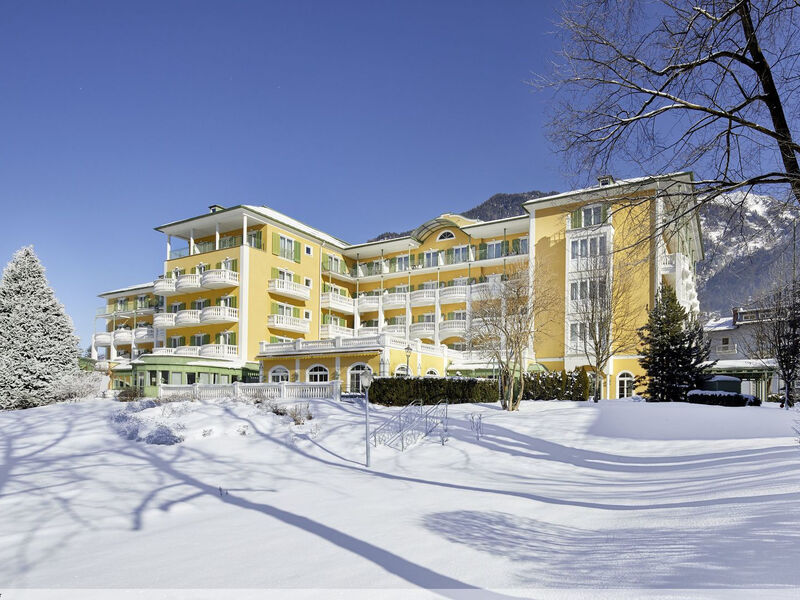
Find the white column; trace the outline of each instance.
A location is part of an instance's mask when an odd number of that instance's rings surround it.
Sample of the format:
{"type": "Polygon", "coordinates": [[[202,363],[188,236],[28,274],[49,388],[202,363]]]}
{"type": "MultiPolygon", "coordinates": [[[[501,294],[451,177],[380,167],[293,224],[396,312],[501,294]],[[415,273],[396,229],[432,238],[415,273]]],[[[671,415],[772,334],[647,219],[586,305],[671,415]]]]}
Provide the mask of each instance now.
{"type": "Polygon", "coordinates": [[[300,380],[300,359],[296,357],[295,362],[295,381],[299,382],[300,380]]]}
{"type": "MultiPolygon", "coordinates": [[[[440,317],[441,308],[440,307],[439,288],[437,287],[435,291],[434,317],[434,345],[439,346],[440,342],[440,335],[439,331],[440,317]]],[[[437,285],[438,283],[438,275],[437,277],[437,285]]]]}
{"type": "Polygon", "coordinates": [[[242,246],[247,245],[247,234],[248,222],[248,218],[246,214],[243,214],[242,227],[243,228],[242,235],[242,246]]]}
{"type": "Polygon", "coordinates": [[[189,252],[190,256],[195,254],[194,243],[194,230],[192,229],[190,231],[189,248],[189,252]]]}
{"type": "Polygon", "coordinates": [[[171,235],[167,235],[166,252],[166,260],[170,260],[171,246],[171,235]]]}
{"type": "MultiPolygon", "coordinates": [[[[407,290],[406,295],[406,307],[405,332],[405,336],[407,343],[410,338],[410,327],[412,316],[410,297],[411,292],[407,290]]],[[[409,289],[410,291],[410,284],[409,289]]]]}
{"type": "Polygon", "coordinates": [[[239,331],[238,342],[239,348],[238,348],[240,359],[244,361],[248,360],[248,332],[249,314],[249,262],[250,252],[248,247],[243,246],[240,248],[239,271],[239,277],[240,281],[239,290],[239,318],[238,327],[239,331]]]}
{"type": "Polygon", "coordinates": [[[378,311],[378,333],[384,332],[384,321],[383,298],[383,293],[381,290],[381,295],[379,296],[378,311]]]}
{"type": "MultiPolygon", "coordinates": [[[[341,368],[341,360],[339,355],[337,354],[335,357],[335,371],[337,371],[339,375],[339,379],[341,380],[342,379],[341,368]]],[[[342,338],[339,338],[339,342],[340,340],[342,338]]]]}
{"type": "Polygon", "coordinates": [[[219,229],[219,225],[218,222],[215,226],[215,250],[219,249],[220,236],[219,229]]]}

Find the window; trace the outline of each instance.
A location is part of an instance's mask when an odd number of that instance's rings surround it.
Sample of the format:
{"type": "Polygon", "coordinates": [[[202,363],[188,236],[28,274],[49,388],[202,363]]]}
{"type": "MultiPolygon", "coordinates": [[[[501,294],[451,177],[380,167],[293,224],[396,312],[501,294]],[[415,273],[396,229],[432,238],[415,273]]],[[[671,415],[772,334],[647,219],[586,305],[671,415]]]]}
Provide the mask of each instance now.
{"type": "Polygon", "coordinates": [[[730,343],[730,338],[728,337],[723,337],[721,340],[721,344],[724,345],[729,345],[730,343]]]}
{"type": "Polygon", "coordinates": [[[626,371],[619,373],[617,378],[618,382],[618,398],[627,398],[634,395],[634,377],[632,373],[626,371]]]}
{"type": "Polygon", "coordinates": [[[348,374],[348,388],[351,393],[363,393],[363,389],[361,385],[360,376],[364,371],[372,371],[368,365],[362,363],[358,363],[350,367],[348,374]]]}
{"type": "Polygon", "coordinates": [[[396,257],[396,271],[406,271],[410,270],[410,255],[404,255],[396,257]]]}
{"type": "Polygon", "coordinates": [[[307,245],[305,247],[305,254],[309,256],[311,256],[313,253],[311,246],[307,245]]]}
{"type": "Polygon", "coordinates": [[[312,279],[310,278],[305,278],[304,282],[306,287],[311,288],[312,286],[312,279]]]}
{"type": "Polygon", "coordinates": [[[594,256],[601,256],[606,254],[606,236],[594,236],[592,237],[584,238],[577,240],[572,240],[571,245],[571,258],[576,259],[581,257],[594,256]]]}
{"type": "Polygon", "coordinates": [[[304,317],[306,320],[310,320],[311,318],[311,311],[309,310],[305,310],[304,313],[304,317]]]}
{"type": "Polygon", "coordinates": [[[202,384],[211,384],[212,382],[210,373],[202,372],[200,373],[199,374],[199,383],[202,384]]]}
{"type": "Polygon", "coordinates": [[[582,323],[570,323],[570,344],[573,349],[579,349],[581,348],[586,337],[586,324],[581,322],[582,323]]]}
{"type": "Polygon", "coordinates": [[[176,348],[182,345],[181,342],[181,337],[177,336],[173,336],[169,338],[168,343],[168,347],[172,348],[176,348]]]}
{"type": "Polygon", "coordinates": [[[524,238],[520,238],[520,253],[523,254],[527,254],[528,252],[528,239],[529,238],[525,237],[524,238]]]}
{"type": "Polygon", "coordinates": [[[462,321],[466,321],[466,311],[454,311],[448,315],[448,320],[462,321]]]}
{"type": "Polygon", "coordinates": [[[501,241],[487,243],[487,253],[486,255],[487,259],[498,258],[502,257],[503,253],[502,254],[503,242],[501,241]]]}
{"type": "Polygon", "coordinates": [[[283,316],[292,317],[293,315],[293,306],[288,304],[280,303],[274,303],[275,309],[275,314],[283,316]]]}
{"type": "Polygon", "coordinates": [[[197,299],[192,302],[192,306],[194,310],[201,310],[204,308],[208,307],[210,305],[210,301],[207,299],[197,299]]]}
{"type": "Polygon", "coordinates": [[[606,278],[600,278],[598,279],[584,280],[571,282],[570,287],[570,301],[586,300],[588,298],[600,298],[602,299],[606,297],[606,278]]]}
{"type": "Polygon", "coordinates": [[[180,372],[171,372],[169,382],[170,380],[170,384],[174,385],[178,385],[182,384],[182,373],[180,372]]]}
{"type": "Polygon", "coordinates": [[[230,375],[221,374],[219,377],[219,382],[222,384],[228,384],[230,379],[230,375]]]}
{"type": "Polygon", "coordinates": [[[438,377],[439,375],[438,371],[435,369],[431,368],[426,371],[425,376],[428,377],[438,377]]]}
{"type": "Polygon", "coordinates": [[[219,298],[219,305],[232,308],[235,308],[236,300],[235,296],[223,296],[219,298]]]}
{"type": "Polygon", "coordinates": [[[157,371],[153,370],[149,370],[151,371],[147,371],[149,383],[147,384],[150,386],[156,386],[157,384],[157,371]]]}
{"type": "Polygon", "coordinates": [[[468,349],[468,344],[465,342],[456,342],[454,343],[448,345],[448,346],[451,350],[460,351],[467,351],[468,349]]]}
{"type": "Polygon", "coordinates": [[[465,277],[461,277],[459,278],[455,278],[453,281],[453,286],[459,286],[468,285],[469,283],[469,278],[465,277]]]}
{"type": "Polygon", "coordinates": [[[424,253],[424,267],[434,267],[439,265],[439,253],[438,249],[433,251],[428,251],[424,253]]]}
{"type": "Polygon", "coordinates": [[[328,382],[329,380],[329,373],[327,368],[321,365],[316,365],[308,369],[307,374],[307,382],[317,383],[328,382]]]}
{"type": "Polygon", "coordinates": [[[291,260],[295,260],[295,255],[294,251],[295,247],[295,243],[292,239],[285,237],[281,235],[279,238],[279,255],[284,258],[291,260]]]}
{"type": "Polygon", "coordinates": [[[455,239],[455,235],[450,231],[444,231],[438,236],[437,241],[439,241],[453,239],[455,239]]]}
{"type": "Polygon", "coordinates": [[[423,314],[418,315],[418,322],[429,322],[431,323],[436,321],[435,317],[436,317],[435,313],[427,313],[423,314]]]}
{"type": "Polygon", "coordinates": [[[409,288],[408,284],[401,284],[394,287],[394,293],[405,293],[409,291],[409,288]]]}
{"type": "Polygon", "coordinates": [[[602,220],[602,207],[599,205],[589,207],[582,208],[582,223],[584,227],[587,227],[601,224],[602,220]]]}
{"type": "Polygon", "coordinates": [[[269,373],[269,382],[274,383],[289,382],[289,370],[282,366],[276,366],[271,369],[269,373]]]}
{"type": "Polygon", "coordinates": [[[137,299],[137,308],[148,308],[148,296],[146,295],[139,295],[137,299]]]}
{"type": "Polygon", "coordinates": [[[405,364],[399,364],[395,370],[394,375],[396,377],[405,377],[409,376],[409,371],[405,364]]]}
{"type": "Polygon", "coordinates": [[[428,281],[421,284],[421,289],[438,289],[439,285],[436,281],[428,281]]]}
{"type": "Polygon", "coordinates": [[[328,266],[330,271],[337,272],[341,272],[341,262],[340,258],[332,255],[328,255],[328,266]]]}
{"type": "Polygon", "coordinates": [[[469,261],[469,246],[461,246],[453,249],[453,263],[458,263],[465,262],[469,261]]]}
{"type": "Polygon", "coordinates": [[[293,273],[285,269],[277,269],[275,270],[277,277],[277,279],[282,281],[293,282],[293,273]]]}

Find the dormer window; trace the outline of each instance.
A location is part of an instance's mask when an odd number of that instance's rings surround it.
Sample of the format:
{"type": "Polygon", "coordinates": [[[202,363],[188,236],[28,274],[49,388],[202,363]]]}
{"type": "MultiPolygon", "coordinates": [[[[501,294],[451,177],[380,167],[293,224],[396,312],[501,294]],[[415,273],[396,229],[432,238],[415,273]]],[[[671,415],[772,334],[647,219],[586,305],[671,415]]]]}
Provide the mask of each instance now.
{"type": "Polygon", "coordinates": [[[455,239],[455,235],[450,231],[444,231],[437,237],[437,241],[439,241],[455,239]]]}

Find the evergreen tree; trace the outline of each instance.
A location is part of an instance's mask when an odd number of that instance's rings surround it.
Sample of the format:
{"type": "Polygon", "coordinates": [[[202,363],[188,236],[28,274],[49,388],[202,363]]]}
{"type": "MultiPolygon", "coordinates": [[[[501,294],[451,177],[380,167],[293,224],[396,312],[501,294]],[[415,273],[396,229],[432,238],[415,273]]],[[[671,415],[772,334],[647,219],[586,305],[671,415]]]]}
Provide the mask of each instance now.
{"type": "Polygon", "coordinates": [[[47,404],[54,401],[53,390],[60,380],[78,371],[79,341],[75,335],[72,321],[48,284],[43,266],[31,247],[25,247],[16,252],[4,270],[0,286],[0,354],[3,358],[3,367],[0,371],[0,409],[17,409],[47,404]]]}
{"type": "Polygon", "coordinates": [[[709,344],[705,341],[702,327],[695,318],[689,318],[686,312],[679,302],[673,288],[668,285],[664,285],[659,289],[653,309],[649,312],[647,324],[639,330],[639,336],[642,347],[640,351],[642,357],[639,362],[646,373],[644,380],[648,402],[684,401],[687,392],[695,387],[697,380],[704,370],[703,363],[707,361],[709,353],[709,344]]]}

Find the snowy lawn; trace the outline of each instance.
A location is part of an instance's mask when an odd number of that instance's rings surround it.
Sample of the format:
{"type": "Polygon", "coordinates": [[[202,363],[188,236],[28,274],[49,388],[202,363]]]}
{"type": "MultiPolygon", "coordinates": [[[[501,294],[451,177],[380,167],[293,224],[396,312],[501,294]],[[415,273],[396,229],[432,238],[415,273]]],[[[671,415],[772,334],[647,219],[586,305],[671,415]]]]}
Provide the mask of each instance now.
{"type": "MultiPolygon", "coordinates": [[[[104,399],[0,414],[0,591],[12,587],[283,588],[708,588],[800,586],[800,448],[793,427],[800,414],[771,406],[739,408],[609,401],[599,403],[524,403],[519,413],[509,415],[493,405],[451,405],[449,438],[444,446],[437,434],[402,454],[386,448],[373,449],[373,469],[363,468],[363,411],[357,404],[312,402],[313,420],[301,426],[257,407],[224,400],[214,403],[176,403],[134,412],[125,405],[104,399]],[[160,422],[185,439],[178,445],[153,445],[142,441],[160,422]],[[471,414],[482,413],[484,436],[478,441],[469,424],[471,414]]],[[[398,410],[375,407],[374,426],[398,410]]]]}

